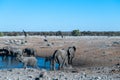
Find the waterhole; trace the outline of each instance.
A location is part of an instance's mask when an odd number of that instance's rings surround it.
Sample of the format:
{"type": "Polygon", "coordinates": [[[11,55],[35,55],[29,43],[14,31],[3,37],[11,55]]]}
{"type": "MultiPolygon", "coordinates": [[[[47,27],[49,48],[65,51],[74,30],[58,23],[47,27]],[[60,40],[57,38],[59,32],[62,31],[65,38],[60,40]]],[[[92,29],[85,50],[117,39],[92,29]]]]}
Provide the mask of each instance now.
{"type": "MultiPolygon", "coordinates": [[[[20,62],[15,57],[14,58],[9,56],[9,57],[8,57],[4,59],[0,56],[0,69],[12,69],[12,68],[23,68],[23,64],[20,62]]],[[[44,68],[44,69],[50,70],[50,62],[47,62],[45,63],[45,58],[37,57],[37,64],[40,69],[44,68]],[[45,64],[46,64],[46,65],[45,64]]],[[[58,68],[58,64],[56,64],[56,68],[58,68]]],[[[27,66],[30,67],[30,66],[27,66]]]]}

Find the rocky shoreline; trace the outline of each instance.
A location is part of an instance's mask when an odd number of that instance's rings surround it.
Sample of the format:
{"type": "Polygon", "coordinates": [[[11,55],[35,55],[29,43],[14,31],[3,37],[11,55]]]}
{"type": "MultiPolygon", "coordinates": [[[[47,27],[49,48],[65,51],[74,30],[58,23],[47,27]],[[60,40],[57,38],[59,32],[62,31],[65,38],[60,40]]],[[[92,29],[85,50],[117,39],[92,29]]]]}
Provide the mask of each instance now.
{"type": "Polygon", "coordinates": [[[115,65],[111,67],[96,67],[86,68],[82,68],[78,70],[76,69],[77,71],[68,70],[64,70],[58,71],[60,70],[54,71],[48,71],[44,69],[39,69],[41,70],[31,68],[23,69],[23,68],[7,69],[0,70],[0,80],[120,80],[120,65],[118,64],[115,65]]]}

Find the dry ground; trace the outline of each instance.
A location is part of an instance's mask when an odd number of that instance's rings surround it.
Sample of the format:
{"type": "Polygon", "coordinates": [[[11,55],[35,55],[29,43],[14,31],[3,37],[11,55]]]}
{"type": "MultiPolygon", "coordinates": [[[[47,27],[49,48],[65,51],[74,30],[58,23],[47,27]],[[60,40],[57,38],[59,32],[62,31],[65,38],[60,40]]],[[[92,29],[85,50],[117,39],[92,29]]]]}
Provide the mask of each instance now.
{"type": "Polygon", "coordinates": [[[20,36],[14,37],[15,36],[10,37],[4,36],[6,37],[0,37],[0,46],[1,48],[5,46],[14,46],[18,47],[22,49],[26,47],[30,47],[35,49],[37,51],[37,55],[41,57],[49,56],[53,54],[56,49],[69,47],[70,46],[76,46],[77,50],[75,54],[75,57],[73,61],[73,66],[79,68],[85,67],[100,66],[110,66],[115,64],[120,63],[120,37],[116,37],[98,36],[87,36],[73,37],[69,37],[67,36],[63,38],[62,39],[59,35],[58,37],[52,36],[48,36],[47,38],[48,42],[44,42],[44,36],[28,36],[27,39],[27,43],[22,45],[8,44],[4,43],[8,40],[14,40],[24,39],[24,36],[20,36]]]}

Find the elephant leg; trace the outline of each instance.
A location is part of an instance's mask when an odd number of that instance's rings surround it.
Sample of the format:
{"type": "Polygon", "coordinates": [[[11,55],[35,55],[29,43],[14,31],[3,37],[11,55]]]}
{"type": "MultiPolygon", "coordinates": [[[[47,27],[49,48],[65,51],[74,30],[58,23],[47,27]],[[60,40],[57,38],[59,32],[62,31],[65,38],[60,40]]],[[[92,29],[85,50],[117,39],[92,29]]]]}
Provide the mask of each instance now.
{"type": "Polygon", "coordinates": [[[73,61],[72,63],[73,59],[72,57],[71,62],[71,66],[73,63],[73,61]]]}
{"type": "Polygon", "coordinates": [[[67,63],[71,65],[71,59],[68,61],[70,63],[67,63]]]}
{"type": "Polygon", "coordinates": [[[52,70],[52,62],[50,60],[50,70],[52,70]]]}
{"type": "Polygon", "coordinates": [[[61,64],[60,64],[60,66],[59,70],[60,70],[65,66],[61,64]]]}
{"type": "Polygon", "coordinates": [[[46,68],[46,60],[44,63],[44,67],[46,68]]]}
{"type": "Polygon", "coordinates": [[[68,66],[68,61],[67,54],[63,60],[62,59],[61,65],[62,63],[61,68],[65,68],[63,67],[68,66]]]}
{"type": "Polygon", "coordinates": [[[6,58],[6,56],[4,54],[2,57],[2,60],[5,60],[6,58]]]}
{"type": "Polygon", "coordinates": [[[27,68],[27,64],[25,62],[23,67],[24,67],[25,70],[27,68]]]}
{"type": "Polygon", "coordinates": [[[56,70],[56,69],[55,66],[56,68],[56,63],[57,62],[53,61],[53,69],[56,70]]]}
{"type": "Polygon", "coordinates": [[[61,68],[61,65],[59,63],[58,70],[62,69],[61,68]]]}
{"type": "Polygon", "coordinates": [[[62,65],[60,64],[62,63],[58,62],[58,70],[60,70],[62,65]]]}
{"type": "Polygon", "coordinates": [[[55,66],[53,62],[50,66],[51,71],[52,70],[55,70],[55,66]]]}
{"type": "Polygon", "coordinates": [[[66,58],[65,62],[65,66],[68,67],[68,60],[66,58]]]}
{"type": "Polygon", "coordinates": [[[59,64],[59,70],[60,70],[64,67],[65,63],[66,62],[62,60],[59,64]]]}
{"type": "Polygon", "coordinates": [[[54,63],[55,65],[55,60],[51,59],[50,62],[50,68],[51,70],[55,70],[54,63]]]}
{"type": "Polygon", "coordinates": [[[54,65],[54,62],[51,58],[50,63],[50,70],[55,70],[53,69],[54,65]]]}

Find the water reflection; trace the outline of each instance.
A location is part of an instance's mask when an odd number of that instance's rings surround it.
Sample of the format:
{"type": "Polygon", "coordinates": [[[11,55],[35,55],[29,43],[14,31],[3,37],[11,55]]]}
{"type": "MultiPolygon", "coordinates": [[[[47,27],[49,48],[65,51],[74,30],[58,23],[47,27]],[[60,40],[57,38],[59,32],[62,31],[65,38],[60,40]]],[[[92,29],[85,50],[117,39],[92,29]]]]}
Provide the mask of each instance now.
{"type": "MultiPolygon", "coordinates": [[[[5,69],[18,68],[23,68],[23,64],[16,59],[15,57],[11,57],[9,56],[5,58],[2,58],[0,55],[0,69],[5,69]]],[[[44,58],[37,57],[38,63],[37,63],[39,68],[43,68],[49,70],[50,70],[50,62],[46,62],[46,68],[45,66],[45,62],[44,64],[45,60],[44,58]]],[[[56,67],[58,66],[57,64],[56,67]]]]}
{"type": "Polygon", "coordinates": [[[1,69],[8,68],[21,68],[22,67],[22,63],[20,63],[15,57],[11,57],[9,56],[5,58],[4,59],[0,57],[0,67],[1,69]]]}

